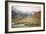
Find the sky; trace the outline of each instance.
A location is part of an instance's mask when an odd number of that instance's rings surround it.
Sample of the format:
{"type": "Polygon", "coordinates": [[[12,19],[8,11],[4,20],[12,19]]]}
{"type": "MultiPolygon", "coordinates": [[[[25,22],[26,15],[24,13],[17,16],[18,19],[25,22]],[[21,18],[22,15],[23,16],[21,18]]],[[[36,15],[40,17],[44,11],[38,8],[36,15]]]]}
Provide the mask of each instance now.
{"type": "Polygon", "coordinates": [[[33,13],[37,12],[41,10],[41,7],[37,6],[24,6],[18,5],[16,6],[17,5],[13,6],[13,10],[15,11],[15,9],[16,9],[21,12],[24,13],[31,13],[29,12],[33,13]]]}

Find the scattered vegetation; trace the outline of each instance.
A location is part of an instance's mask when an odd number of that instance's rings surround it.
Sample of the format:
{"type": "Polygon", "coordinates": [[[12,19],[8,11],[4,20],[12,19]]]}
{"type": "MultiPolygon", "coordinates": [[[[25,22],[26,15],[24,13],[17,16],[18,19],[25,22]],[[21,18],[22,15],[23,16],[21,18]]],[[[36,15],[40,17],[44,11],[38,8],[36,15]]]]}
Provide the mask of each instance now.
{"type": "Polygon", "coordinates": [[[16,24],[14,25],[23,24],[25,25],[23,26],[27,26],[36,27],[41,26],[41,11],[37,12],[34,14],[35,15],[24,17],[26,16],[22,17],[21,16],[14,18],[12,18],[12,22],[16,24]]]}

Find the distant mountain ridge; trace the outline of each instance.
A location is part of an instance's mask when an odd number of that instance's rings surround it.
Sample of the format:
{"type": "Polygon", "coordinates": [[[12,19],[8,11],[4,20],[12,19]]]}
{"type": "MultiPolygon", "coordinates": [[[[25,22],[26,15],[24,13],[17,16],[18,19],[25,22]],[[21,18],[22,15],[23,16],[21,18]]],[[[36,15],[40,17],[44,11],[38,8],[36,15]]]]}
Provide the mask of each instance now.
{"type": "Polygon", "coordinates": [[[23,16],[24,17],[28,16],[32,16],[32,13],[22,13],[18,11],[19,12],[12,11],[12,17],[19,17],[23,16]]]}

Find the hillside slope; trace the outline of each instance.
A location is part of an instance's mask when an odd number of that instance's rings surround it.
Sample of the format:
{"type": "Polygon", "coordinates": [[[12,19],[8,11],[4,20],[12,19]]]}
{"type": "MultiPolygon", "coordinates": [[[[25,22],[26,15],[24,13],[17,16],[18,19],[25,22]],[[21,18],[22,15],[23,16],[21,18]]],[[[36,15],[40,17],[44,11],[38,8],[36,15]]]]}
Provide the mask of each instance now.
{"type": "Polygon", "coordinates": [[[24,24],[26,26],[40,26],[41,24],[41,11],[38,12],[37,11],[34,15],[30,16],[26,16],[28,17],[18,19],[16,18],[14,22],[16,23],[14,24],[24,24]]]}

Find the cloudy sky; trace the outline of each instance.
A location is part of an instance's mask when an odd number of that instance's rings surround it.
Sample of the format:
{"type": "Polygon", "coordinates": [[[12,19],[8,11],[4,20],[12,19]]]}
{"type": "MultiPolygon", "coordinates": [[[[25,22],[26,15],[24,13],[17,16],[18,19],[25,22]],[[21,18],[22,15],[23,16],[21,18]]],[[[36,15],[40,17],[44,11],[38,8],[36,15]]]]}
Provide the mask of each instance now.
{"type": "Polygon", "coordinates": [[[30,13],[31,12],[32,13],[37,12],[41,10],[41,7],[37,6],[22,6],[18,5],[16,6],[17,5],[13,6],[13,10],[16,11],[15,9],[16,9],[21,12],[24,13],[30,13]]]}

